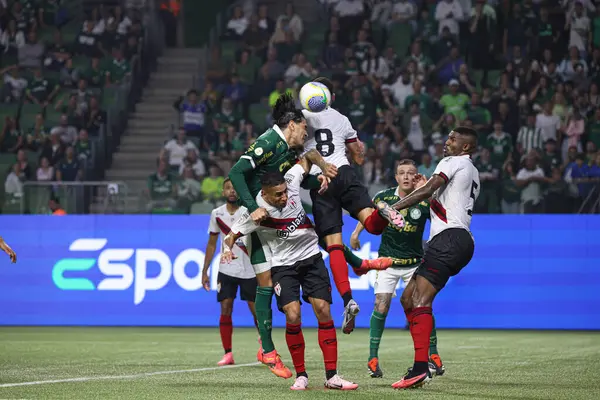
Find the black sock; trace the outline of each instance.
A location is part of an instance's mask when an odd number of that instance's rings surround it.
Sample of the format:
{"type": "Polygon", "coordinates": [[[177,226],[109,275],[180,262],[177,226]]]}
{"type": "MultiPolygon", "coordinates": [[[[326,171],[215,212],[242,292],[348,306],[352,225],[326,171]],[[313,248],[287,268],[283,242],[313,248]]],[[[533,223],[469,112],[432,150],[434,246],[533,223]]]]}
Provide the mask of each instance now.
{"type": "Polygon", "coordinates": [[[326,379],[328,380],[330,379],[337,374],[337,370],[327,370],[326,373],[326,379]]]}
{"type": "Polygon", "coordinates": [[[308,380],[308,376],[306,372],[305,371],[303,372],[297,373],[297,377],[296,375],[297,379],[298,377],[303,376],[307,378],[308,380]]]}
{"type": "Polygon", "coordinates": [[[230,349],[225,349],[225,354],[229,353],[233,350],[230,349]]]}
{"type": "Polygon", "coordinates": [[[419,362],[415,361],[413,366],[412,375],[415,376],[415,375],[419,375],[428,371],[428,362],[424,362],[424,361],[419,362]]]}
{"type": "Polygon", "coordinates": [[[342,297],[344,304],[344,308],[349,302],[349,301],[353,299],[352,297],[352,293],[351,291],[343,294],[342,297]]]}

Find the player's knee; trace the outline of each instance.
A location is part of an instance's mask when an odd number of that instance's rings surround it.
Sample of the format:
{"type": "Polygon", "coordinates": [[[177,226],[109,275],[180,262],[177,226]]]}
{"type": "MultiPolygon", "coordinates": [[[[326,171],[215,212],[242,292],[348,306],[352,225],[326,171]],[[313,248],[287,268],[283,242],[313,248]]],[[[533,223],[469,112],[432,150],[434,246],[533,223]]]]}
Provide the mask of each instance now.
{"type": "Polygon", "coordinates": [[[301,312],[300,303],[298,302],[293,302],[288,304],[283,307],[283,310],[286,316],[286,322],[290,324],[300,324],[301,320],[301,312]]]}
{"type": "Polygon", "coordinates": [[[375,307],[375,311],[379,312],[380,313],[385,314],[389,311],[391,295],[385,294],[377,294],[376,296],[375,307]]]}
{"type": "Polygon", "coordinates": [[[320,299],[312,299],[313,307],[316,317],[319,322],[326,322],[332,320],[330,309],[330,305],[327,301],[320,299]]]}
{"type": "Polygon", "coordinates": [[[412,296],[405,290],[400,298],[400,301],[403,308],[405,310],[409,309],[414,308],[413,301],[413,296],[412,296]]]}
{"type": "Polygon", "coordinates": [[[227,316],[231,316],[232,315],[233,307],[233,299],[226,299],[221,302],[221,315],[227,316]]]}
{"type": "Polygon", "coordinates": [[[324,239],[326,245],[329,246],[333,244],[343,244],[342,230],[342,226],[333,226],[335,227],[328,228],[321,231],[321,235],[324,239]]]}

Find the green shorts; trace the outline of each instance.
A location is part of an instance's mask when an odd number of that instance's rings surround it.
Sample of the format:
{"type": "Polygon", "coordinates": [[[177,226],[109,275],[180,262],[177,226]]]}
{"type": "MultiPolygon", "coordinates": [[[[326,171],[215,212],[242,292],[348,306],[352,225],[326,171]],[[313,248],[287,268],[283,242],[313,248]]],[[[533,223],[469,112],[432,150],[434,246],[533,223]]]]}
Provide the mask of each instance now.
{"type": "Polygon", "coordinates": [[[270,260],[272,259],[271,254],[270,248],[262,241],[258,232],[253,232],[250,236],[249,244],[250,246],[250,260],[256,275],[271,270],[271,264],[270,260]]]}

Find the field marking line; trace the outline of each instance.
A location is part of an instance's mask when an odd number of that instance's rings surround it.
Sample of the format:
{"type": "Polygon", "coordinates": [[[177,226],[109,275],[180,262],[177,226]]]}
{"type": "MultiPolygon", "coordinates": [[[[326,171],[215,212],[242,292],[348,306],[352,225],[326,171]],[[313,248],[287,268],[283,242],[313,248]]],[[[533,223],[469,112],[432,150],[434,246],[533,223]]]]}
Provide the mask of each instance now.
{"type": "Polygon", "coordinates": [[[240,364],[228,366],[216,367],[209,367],[192,369],[159,371],[149,372],[127,375],[116,375],[94,376],[48,380],[23,382],[0,384],[0,388],[38,385],[47,384],[94,381],[99,380],[120,380],[135,379],[160,375],[164,375],[188,373],[212,371],[218,370],[240,368],[255,366],[261,364],[255,361],[254,363],[240,364]]]}

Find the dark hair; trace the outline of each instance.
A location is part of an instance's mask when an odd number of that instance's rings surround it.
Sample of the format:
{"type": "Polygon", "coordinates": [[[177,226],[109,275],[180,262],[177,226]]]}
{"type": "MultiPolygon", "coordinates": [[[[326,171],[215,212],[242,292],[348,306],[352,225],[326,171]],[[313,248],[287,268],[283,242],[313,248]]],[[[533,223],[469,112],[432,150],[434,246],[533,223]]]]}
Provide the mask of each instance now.
{"type": "Polygon", "coordinates": [[[285,183],[285,179],[283,174],[281,172],[277,171],[269,171],[262,175],[260,179],[261,186],[264,188],[267,187],[271,187],[279,185],[285,183]]]}
{"type": "Polygon", "coordinates": [[[228,177],[226,177],[223,182],[223,185],[224,187],[227,182],[231,182],[231,179],[228,177]]]}
{"type": "Polygon", "coordinates": [[[411,165],[415,167],[417,167],[417,165],[414,160],[408,159],[403,159],[397,162],[397,167],[403,165],[411,165]]]}
{"type": "Polygon", "coordinates": [[[581,161],[585,160],[585,154],[583,153],[577,153],[576,157],[574,158],[577,160],[583,160],[581,161]]]}
{"type": "Polygon", "coordinates": [[[296,109],[294,99],[292,95],[288,93],[283,93],[278,99],[273,109],[272,113],[272,117],[275,124],[281,128],[285,128],[292,121],[299,123],[305,118],[300,110],[296,109]]]}
{"type": "Polygon", "coordinates": [[[327,87],[331,94],[332,96],[334,93],[333,89],[334,89],[332,81],[328,78],[324,77],[317,77],[313,82],[321,83],[327,87]]]}
{"type": "Polygon", "coordinates": [[[473,129],[468,127],[460,126],[455,128],[454,127],[453,131],[463,136],[468,136],[472,138],[475,142],[475,144],[477,144],[477,140],[478,138],[476,130],[473,129]]]}

